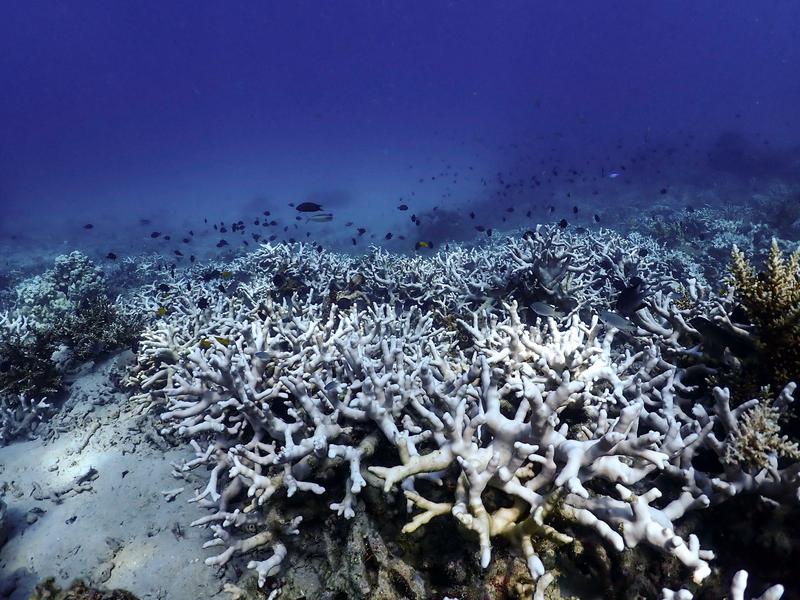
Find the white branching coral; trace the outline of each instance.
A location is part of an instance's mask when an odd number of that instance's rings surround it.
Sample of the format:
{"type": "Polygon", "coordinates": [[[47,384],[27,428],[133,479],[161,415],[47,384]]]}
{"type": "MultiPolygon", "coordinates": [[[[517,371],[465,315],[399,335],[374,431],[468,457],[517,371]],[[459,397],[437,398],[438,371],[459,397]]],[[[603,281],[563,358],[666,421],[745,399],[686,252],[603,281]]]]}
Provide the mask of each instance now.
{"type": "MultiPolygon", "coordinates": [[[[206,546],[223,548],[206,562],[219,565],[246,553],[262,584],[278,571],[303,523],[287,511],[285,497],[307,494],[324,497],[331,511],[348,520],[359,511],[359,497],[369,485],[405,497],[410,515],[403,532],[423,531],[433,519],[450,519],[474,535],[483,567],[489,566],[497,537],[508,538],[524,558],[540,598],[552,578],[536,548],[540,539],[564,546],[582,535],[596,535],[617,552],[646,544],[678,559],[698,583],[710,574],[713,552],[702,548],[696,535],[679,535],[675,526],[684,514],[748,491],[784,499],[797,489],[797,463],[753,473],[733,464],[722,473],[704,473],[692,461],[700,450],[710,450],[722,458],[735,442],[733,433],[719,440],[713,432],[753,429],[719,398],[703,398],[696,375],[711,372],[701,364],[680,365],[674,360],[686,338],[695,343],[703,335],[687,322],[692,313],[659,294],[637,323],[648,336],[626,335],[577,309],[562,319],[531,319],[484,269],[497,262],[491,253],[464,250],[423,261],[374,254],[367,262],[321,254],[316,272],[305,248],[294,261],[285,248],[267,246],[232,268],[254,275],[231,296],[215,294],[211,283],[196,282],[190,295],[177,282],[171,289],[170,308],[143,337],[131,379],[144,392],[137,399],[162,409],[163,432],[188,439],[195,457],[176,467],[175,476],[207,469],[207,483],[191,499],[212,512],[193,524],[209,526],[214,537],[206,546]],[[434,312],[417,307],[425,302],[444,311],[456,308],[458,329],[446,326],[434,312]],[[338,304],[335,293],[347,287],[359,293],[360,303],[338,304]],[[259,275],[257,265],[282,265],[259,275]],[[414,268],[425,275],[413,286],[414,268]]],[[[572,273],[569,290],[585,289],[584,301],[604,290],[596,272],[578,272],[562,265],[544,267],[552,284],[555,270],[572,273]]],[[[531,247],[543,238],[531,233],[520,246],[508,243],[517,268],[527,273],[531,247]]],[[[634,258],[609,246],[598,254],[628,274],[621,262],[634,258]]],[[[576,250],[558,242],[555,263],[576,250]]],[[[665,270],[656,276],[666,294],[672,281],[665,270]]],[[[791,401],[791,385],[774,406],[791,401]]],[[[155,301],[141,298],[141,305],[152,311],[155,301]]],[[[701,292],[689,281],[688,287],[698,300],[701,292]]],[[[584,264],[570,257],[568,265],[584,264]]]]}

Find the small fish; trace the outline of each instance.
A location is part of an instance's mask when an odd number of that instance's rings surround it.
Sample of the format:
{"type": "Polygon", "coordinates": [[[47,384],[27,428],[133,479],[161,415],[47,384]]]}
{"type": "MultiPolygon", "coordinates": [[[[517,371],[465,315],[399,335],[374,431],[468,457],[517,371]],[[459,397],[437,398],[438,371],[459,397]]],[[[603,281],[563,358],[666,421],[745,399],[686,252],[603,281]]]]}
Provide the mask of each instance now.
{"type": "Polygon", "coordinates": [[[201,297],[197,302],[197,307],[201,309],[201,310],[205,310],[209,305],[207,298],[203,297],[201,297]]]}
{"type": "Polygon", "coordinates": [[[179,257],[183,257],[184,256],[182,252],[179,250],[174,250],[174,254],[179,257]]]}
{"type": "Polygon", "coordinates": [[[89,223],[88,223],[83,226],[84,229],[89,230],[93,228],[94,226],[93,224],[89,223]]]}
{"type": "Polygon", "coordinates": [[[405,204],[402,204],[398,206],[397,209],[401,211],[407,211],[409,207],[405,204]]]}
{"type": "Polygon", "coordinates": [[[357,241],[356,238],[351,238],[351,241],[353,246],[357,245],[357,241]]]}
{"type": "Polygon", "coordinates": [[[325,222],[329,222],[333,220],[333,214],[328,213],[324,214],[315,215],[306,219],[306,221],[321,222],[319,223],[325,222]]]}
{"type": "Polygon", "coordinates": [[[184,238],[183,237],[182,242],[186,244],[190,243],[191,240],[188,238],[184,238]]]}
{"type": "Polygon", "coordinates": [[[223,279],[230,279],[233,275],[233,273],[232,272],[228,270],[225,270],[221,272],[220,275],[223,279]]]}
{"type": "Polygon", "coordinates": [[[156,311],[157,316],[162,317],[166,315],[167,314],[167,310],[164,306],[160,306],[156,311]]]}
{"type": "Polygon", "coordinates": [[[221,239],[216,245],[217,248],[221,248],[229,245],[227,241],[225,239],[221,239]]]}
{"type": "Polygon", "coordinates": [[[347,227],[349,227],[353,225],[353,222],[352,221],[348,221],[345,225],[347,227]]]}
{"type": "Polygon", "coordinates": [[[644,257],[648,256],[649,252],[646,248],[639,248],[637,252],[638,256],[643,257],[644,257]]]}
{"type": "Polygon", "coordinates": [[[171,236],[169,235],[165,235],[163,238],[163,239],[168,241],[171,240],[171,236]]]}
{"type": "Polygon", "coordinates": [[[611,311],[601,311],[598,316],[601,322],[602,322],[609,327],[612,327],[624,332],[635,333],[637,330],[636,326],[631,322],[618,314],[611,311]]]}
{"type": "Polygon", "coordinates": [[[474,212],[470,212],[469,215],[470,219],[475,219],[475,214],[474,212]]]}
{"type": "Polygon", "coordinates": [[[529,305],[530,309],[537,314],[544,317],[552,317],[556,315],[556,311],[554,307],[546,303],[542,302],[534,302],[529,305]]]}
{"type": "Polygon", "coordinates": [[[651,295],[644,282],[641,278],[635,276],[631,278],[629,285],[623,288],[620,293],[615,304],[617,311],[623,315],[631,315],[641,308],[645,299],[651,295]]]}
{"type": "Polygon", "coordinates": [[[487,236],[490,237],[491,237],[493,233],[493,229],[492,228],[488,228],[486,231],[487,236]]]}
{"type": "Polygon", "coordinates": [[[109,252],[106,256],[107,259],[111,260],[115,260],[117,259],[117,255],[115,253],[111,252],[109,252]]]}
{"type": "Polygon", "coordinates": [[[386,234],[384,238],[386,240],[391,240],[393,235],[390,231],[389,233],[386,234]]]}
{"type": "Polygon", "coordinates": [[[612,172],[608,174],[608,178],[612,178],[610,179],[616,178],[620,176],[620,173],[616,172],[612,172]]]}
{"type": "MultiPolygon", "coordinates": [[[[304,202],[296,206],[296,210],[300,212],[317,212],[323,210],[322,206],[316,203],[312,202],[304,202]]],[[[292,206],[292,204],[289,205],[292,206]]]]}
{"type": "Polygon", "coordinates": [[[475,228],[478,232],[485,232],[486,230],[485,226],[481,225],[475,226],[475,228]]]}
{"type": "Polygon", "coordinates": [[[559,221],[558,226],[562,229],[566,229],[568,226],[569,225],[567,220],[563,218],[559,221]]]}
{"type": "Polygon", "coordinates": [[[600,218],[598,214],[594,214],[593,218],[596,223],[598,223],[600,222],[600,218]]]}
{"type": "Polygon", "coordinates": [[[157,231],[155,231],[150,234],[150,237],[155,239],[156,238],[160,237],[161,233],[157,231]]]}
{"type": "Polygon", "coordinates": [[[254,357],[259,359],[262,360],[267,360],[270,358],[270,354],[264,351],[260,351],[253,354],[254,357]]]}
{"type": "Polygon", "coordinates": [[[667,188],[663,188],[660,190],[660,194],[662,195],[666,195],[668,191],[667,188]]]}
{"type": "Polygon", "coordinates": [[[162,283],[157,286],[158,290],[165,293],[170,291],[171,289],[169,285],[162,283]]]}
{"type": "Polygon", "coordinates": [[[190,262],[193,263],[195,262],[196,258],[194,255],[190,255],[190,262]]]}
{"type": "Polygon", "coordinates": [[[430,249],[434,248],[433,247],[433,243],[428,241],[417,241],[415,245],[415,249],[417,250],[425,248],[430,249]]]}
{"type": "Polygon", "coordinates": [[[574,213],[572,214],[577,214],[579,212],[579,208],[577,206],[573,206],[572,212],[574,213]]]}
{"type": "Polygon", "coordinates": [[[139,220],[139,224],[143,226],[150,225],[151,223],[150,219],[143,218],[139,220]]]}
{"type": "Polygon", "coordinates": [[[358,236],[362,236],[366,231],[366,229],[364,228],[358,228],[357,230],[358,236]]]}

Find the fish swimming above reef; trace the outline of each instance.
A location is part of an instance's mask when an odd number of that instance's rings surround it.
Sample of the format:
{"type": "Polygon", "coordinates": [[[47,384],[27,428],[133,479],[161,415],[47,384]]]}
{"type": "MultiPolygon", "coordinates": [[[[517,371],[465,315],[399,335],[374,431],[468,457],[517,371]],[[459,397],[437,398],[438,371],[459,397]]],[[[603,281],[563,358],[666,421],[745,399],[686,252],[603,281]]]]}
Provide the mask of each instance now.
{"type": "Polygon", "coordinates": [[[429,241],[418,241],[415,245],[415,250],[426,249],[433,249],[433,243],[429,241]]]}
{"type": "Polygon", "coordinates": [[[89,230],[93,228],[94,226],[93,224],[89,223],[88,223],[83,226],[84,229],[89,230]]]}
{"type": "Polygon", "coordinates": [[[553,317],[557,315],[557,313],[554,307],[546,303],[542,302],[534,302],[529,305],[530,309],[535,313],[540,316],[547,317],[553,317]]]}
{"type": "Polygon", "coordinates": [[[325,222],[329,222],[333,220],[333,213],[324,213],[322,214],[314,215],[306,219],[307,222],[310,221],[322,223],[325,222]]]}
{"type": "Polygon", "coordinates": [[[615,304],[616,310],[621,314],[627,316],[633,314],[642,307],[644,300],[652,294],[647,288],[644,282],[641,278],[635,276],[631,278],[629,285],[624,287],[620,292],[615,304]]]}
{"type": "Polygon", "coordinates": [[[312,202],[304,202],[296,206],[296,210],[300,212],[318,212],[323,210],[322,206],[316,203],[312,202]]]}
{"type": "Polygon", "coordinates": [[[601,311],[598,316],[601,322],[602,322],[609,327],[612,327],[624,332],[631,333],[636,333],[637,327],[627,319],[616,313],[611,311],[601,311]]]}
{"type": "Polygon", "coordinates": [[[755,350],[755,344],[749,339],[743,336],[739,336],[708,319],[701,316],[690,319],[689,324],[699,332],[703,337],[703,343],[708,346],[716,346],[719,348],[727,348],[734,353],[738,355],[743,355],[755,350]]]}

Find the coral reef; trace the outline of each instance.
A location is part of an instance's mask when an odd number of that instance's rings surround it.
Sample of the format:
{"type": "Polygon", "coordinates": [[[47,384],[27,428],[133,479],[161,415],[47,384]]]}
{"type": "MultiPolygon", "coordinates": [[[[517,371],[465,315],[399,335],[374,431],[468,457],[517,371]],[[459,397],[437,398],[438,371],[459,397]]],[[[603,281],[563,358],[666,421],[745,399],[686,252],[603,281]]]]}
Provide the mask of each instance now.
{"type": "MultiPolygon", "coordinates": [[[[307,520],[293,498],[316,496],[340,519],[356,519],[363,494],[377,494],[389,505],[404,499],[410,513],[402,533],[416,536],[443,519],[462,529],[479,551],[479,564],[486,569],[505,545],[523,559],[535,598],[541,598],[559,570],[557,548],[603,547],[611,555],[644,546],[675,561],[676,568],[664,570],[665,586],[691,579],[696,589],[712,574],[714,555],[694,532],[679,533],[683,517],[741,496],[758,495],[779,503],[796,502],[800,468],[792,447],[767,420],[793,403],[794,384],[786,386],[772,403],[759,398],[731,408],[728,390],[708,387],[708,377],[742,366],[728,351],[749,336],[731,321],[727,304],[652,254],[613,236],[574,236],[543,229],[486,249],[456,249],[424,260],[374,253],[362,261],[296,247],[266,245],[229,266],[231,285],[221,292],[213,281],[195,281],[190,294],[179,280],[169,287],[170,308],[144,333],[129,383],[142,391],[133,401],[160,411],[164,435],[188,440],[195,456],[174,471],[178,479],[204,469],[210,476],[192,499],[212,512],[193,523],[213,533],[206,547],[222,549],[205,563],[219,566],[243,559],[262,585],[274,585],[307,520]],[[656,291],[623,331],[593,312],[614,304],[613,280],[642,276],[656,291]],[[568,314],[544,318],[531,315],[522,302],[545,299],[568,314]],[[358,301],[340,306],[335,290],[358,290],[358,301]],[[436,314],[454,315],[455,329],[436,314]],[[303,283],[286,287],[289,278],[303,283]]],[[[151,313],[158,302],[148,289],[130,302],[151,313]]],[[[436,593],[458,594],[442,584],[436,593]]]]}

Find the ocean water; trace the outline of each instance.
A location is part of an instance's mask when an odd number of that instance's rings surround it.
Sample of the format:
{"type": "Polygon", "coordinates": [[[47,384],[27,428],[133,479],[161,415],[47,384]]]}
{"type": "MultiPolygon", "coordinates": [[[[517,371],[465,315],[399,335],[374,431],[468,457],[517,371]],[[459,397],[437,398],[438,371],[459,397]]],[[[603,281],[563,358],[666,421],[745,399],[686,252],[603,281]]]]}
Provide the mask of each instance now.
{"type": "MultiPolygon", "coordinates": [[[[765,462],[760,471],[729,429],[713,387],[730,388],[738,417],[800,376],[792,351],[796,324],[764,315],[800,311],[797,265],[790,262],[781,282],[793,291],[757,302],[737,276],[730,252],[737,247],[761,281],[773,281],[765,261],[772,242],[788,257],[800,240],[800,3],[785,0],[633,2],[317,1],[220,3],[7,1],[0,11],[0,470],[0,520],[8,523],[0,551],[0,598],[27,598],[45,577],[128,589],[142,598],[231,597],[221,586],[240,585],[253,598],[656,598],[666,586],[709,599],[728,592],[735,572],[746,569],[760,594],[771,584],[784,584],[784,598],[798,598],[797,466],[800,416],[794,403],[775,399],[779,433],[757,430],[765,462]],[[534,327],[544,348],[559,346],[558,328],[617,330],[607,361],[626,381],[613,408],[577,395],[558,410],[573,435],[602,438],[602,424],[639,398],[645,370],[622,376],[625,355],[657,347],[679,384],[681,443],[666,452],[658,419],[674,416],[661,391],[643,401],[640,431],[674,468],[702,471],[687,493],[710,498],[711,507],[669,524],[670,535],[698,535],[702,548],[717,552],[706,577],[697,576],[697,566],[628,541],[623,562],[567,552],[562,562],[545,542],[533,544],[559,582],[536,596],[523,527],[492,538],[493,563],[481,565],[482,538],[453,512],[427,536],[402,534],[398,528],[422,509],[392,490],[385,525],[372,497],[351,517],[330,523],[332,497],[298,508],[290,495],[246,509],[247,488],[232,490],[223,508],[260,516],[216,534],[219,545],[267,529],[289,555],[258,584],[244,581],[271,553],[260,547],[206,567],[208,530],[189,527],[206,513],[185,501],[215,473],[224,485],[255,480],[233,469],[242,447],[274,454],[313,436],[311,424],[282,439],[265,410],[254,417],[246,406],[299,403],[279,418],[312,418],[293,377],[301,379],[348,431],[323,434],[325,447],[384,440],[361,470],[410,460],[361,395],[368,376],[351,365],[336,331],[369,326],[370,318],[385,324],[375,338],[407,348],[405,364],[362,340],[359,347],[390,375],[435,360],[425,348],[442,347],[450,366],[434,376],[448,390],[461,390],[469,419],[490,411],[476,370],[469,391],[455,384],[486,357],[498,368],[506,418],[519,410],[522,394],[510,391],[533,358],[513,362],[492,344],[512,328],[534,327]],[[209,404],[197,412],[222,430],[169,421],[175,411],[213,395],[214,402],[239,398],[239,412],[209,404]],[[253,366],[251,387],[192,379],[205,369],[235,370],[237,356],[253,366]],[[198,476],[176,482],[169,472],[211,442],[225,459],[202,459],[198,476]],[[679,458],[673,448],[716,434],[727,450],[709,440],[697,457],[679,458]],[[353,390],[343,408],[324,398],[328,382],[353,390]],[[362,556],[361,571],[335,563],[337,548],[362,556]],[[289,316],[318,322],[319,334],[291,330],[289,316]],[[729,498],[715,479],[749,482],[729,498]],[[415,338],[411,323],[427,315],[433,330],[415,338]],[[249,338],[252,323],[278,328],[258,340],[249,338]],[[768,492],[752,482],[766,475],[779,478],[768,492]],[[364,410],[378,423],[371,431],[353,411],[364,410]],[[435,330],[456,332],[457,351],[435,330]],[[300,514],[310,528],[287,533],[300,514]],[[210,366],[191,354],[226,357],[210,366]],[[458,540],[444,551],[429,538],[458,540]],[[325,346],[329,362],[308,358],[325,346]],[[348,310],[365,321],[345,326],[348,310]],[[303,565],[322,574],[303,578],[303,565]],[[186,491],[172,502],[170,486],[186,491]],[[78,476],[75,490],[57,494],[78,476]]],[[[429,422],[402,402],[389,412],[420,455],[450,447],[434,424],[458,418],[455,403],[429,422]]],[[[427,490],[433,478],[447,490],[478,485],[454,461],[403,482],[405,492],[427,490]]],[[[618,499],[611,476],[596,486],[559,482],[547,510],[571,494],[618,499]]],[[[682,483],[649,473],[630,484],[634,495],[662,488],[662,508],[680,495],[682,483]]],[[[517,502],[495,475],[483,496],[490,512],[517,502]]],[[[561,369],[584,372],[566,360],[536,379],[547,391],[561,369]]],[[[494,437],[476,425],[475,449],[492,447],[494,437]]],[[[271,474],[286,458],[247,463],[271,474]]],[[[353,485],[345,469],[330,483],[333,490],[353,485]]],[[[540,445],[535,466],[545,462],[545,438],[517,440],[540,445]]],[[[293,477],[319,473],[303,462],[293,477]]],[[[488,460],[474,458],[478,472],[490,472],[488,460]]],[[[421,382],[416,392],[438,407],[421,382]]],[[[580,539],[601,548],[596,532],[580,539]]]]}

